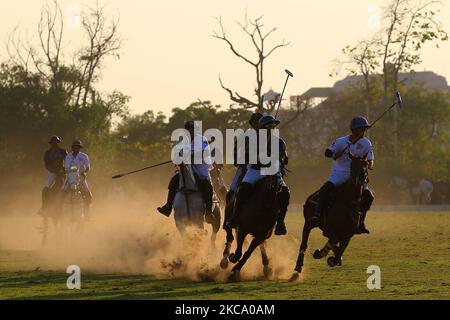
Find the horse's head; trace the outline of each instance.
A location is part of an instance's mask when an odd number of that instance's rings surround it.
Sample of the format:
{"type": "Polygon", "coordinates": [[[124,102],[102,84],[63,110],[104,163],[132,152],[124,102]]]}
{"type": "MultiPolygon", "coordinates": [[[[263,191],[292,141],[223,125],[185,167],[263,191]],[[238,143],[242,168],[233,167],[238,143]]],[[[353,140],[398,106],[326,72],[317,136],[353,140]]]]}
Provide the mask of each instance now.
{"type": "Polygon", "coordinates": [[[351,166],[350,175],[352,183],[356,186],[362,185],[366,183],[367,182],[368,172],[368,167],[369,163],[367,159],[368,158],[368,154],[362,157],[360,157],[353,155],[350,151],[349,153],[349,157],[351,160],[351,166]]]}
{"type": "Polygon", "coordinates": [[[72,165],[67,173],[67,181],[70,188],[70,189],[75,190],[76,190],[79,188],[80,182],[81,180],[79,171],[77,167],[72,165]]]}

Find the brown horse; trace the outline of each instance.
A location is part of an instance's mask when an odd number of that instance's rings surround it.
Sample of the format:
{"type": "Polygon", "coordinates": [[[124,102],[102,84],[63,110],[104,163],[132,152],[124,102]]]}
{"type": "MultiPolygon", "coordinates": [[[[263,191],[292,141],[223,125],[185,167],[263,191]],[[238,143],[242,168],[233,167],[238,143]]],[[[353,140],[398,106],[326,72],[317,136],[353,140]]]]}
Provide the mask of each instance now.
{"type": "MultiPolygon", "coordinates": [[[[359,209],[364,186],[367,182],[368,168],[367,155],[364,157],[356,157],[350,154],[351,161],[351,168],[350,179],[344,184],[336,189],[333,197],[334,199],[328,209],[323,212],[318,227],[323,231],[323,235],[329,239],[326,245],[322,249],[314,251],[313,256],[316,259],[320,259],[328,255],[330,250],[334,252],[334,257],[329,257],[327,262],[330,267],[342,264],[342,256],[349,243],[350,240],[356,232],[360,222],[359,209]]],[[[302,239],[296,265],[291,280],[297,280],[304,264],[304,258],[307,246],[309,235],[314,226],[309,223],[309,219],[314,213],[318,198],[318,192],[316,192],[308,197],[304,205],[304,213],[305,221],[302,234],[302,239]]]]}
{"type": "MultiPolygon", "coordinates": [[[[238,226],[236,230],[237,246],[235,253],[230,253],[230,249],[233,238],[232,229],[224,228],[227,232],[227,240],[221,265],[222,268],[227,268],[227,257],[232,263],[236,263],[229,278],[229,281],[238,281],[240,278],[240,271],[255,249],[259,246],[261,251],[264,274],[268,278],[271,274],[271,270],[269,266],[269,260],[265,248],[265,242],[272,234],[279,212],[277,196],[281,188],[280,182],[278,176],[267,176],[254,185],[251,194],[243,206],[238,219],[238,226]],[[252,234],[253,238],[246,252],[242,255],[243,244],[245,239],[248,234],[252,234]]],[[[232,199],[227,204],[226,214],[230,215],[231,210],[234,205],[234,200],[232,199]]]]}

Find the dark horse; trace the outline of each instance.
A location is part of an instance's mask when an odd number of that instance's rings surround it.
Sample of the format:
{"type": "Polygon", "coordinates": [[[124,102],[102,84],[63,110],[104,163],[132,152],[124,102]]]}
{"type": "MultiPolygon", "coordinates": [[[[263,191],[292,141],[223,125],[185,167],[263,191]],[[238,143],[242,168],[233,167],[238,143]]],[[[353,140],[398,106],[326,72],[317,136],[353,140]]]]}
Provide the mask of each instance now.
{"type": "Polygon", "coordinates": [[[46,202],[46,207],[42,209],[43,224],[42,229],[40,226],[39,228],[42,235],[42,245],[46,245],[48,236],[49,228],[49,219],[51,219],[55,230],[58,235],[59,231],[59,227],[62,209],[63,194],[61,190],[64,180],[64,176],[58,176],[46,195],[44,196],[47,198],[42,200],[46,202]]]}
{"type": "MultiPolygon", "coordinates": [[[[356,232],[360,221],[359,208],[365,183],[367,183],[368,169],[367,155],[364,157],[356,157],[349,153],[351,161],[351,168],[350,179],[340,187],[336,188],[330,206],[322,213],[320,222],[318,227],[323,231],[323,235],[329,240],[323,248],[314,252],[312,256],[316,259],[320,259],[326,256],[332,249],[334,256],[328,258],[327,262],[330,267],[342,264],[342,256],[352,237],[356,232]]],[[[304,264],[304,258],[307,247],[308,238],[313,227],[308,221],[313,214],[318,201],[318,192],[316,192],[308,197],[304,205],[304,213],[305,221],[302,234],[302,239],[294,273],[290,280],[296,280],[301,272],[304,264]]]]}
{"type": "MultiPolygon", "coordinates": [[[[236,263],[229,278],[230,281],[237,281],[240,279],[239,272],[256,248],[260,247],[264,269],[264,275],[268,278],[271,274],[271,270],[269,266],[269,260],[265,248],[265,242],[272,234],[279,212],[277,197],[281,187],[279,177],[275,176],[268,176],[257,182],[252,188],[251,194],[244,204],[238,218],[238,226],[236,230],[237,246],[235,253],[230,254],[230,250],[233,239],[232,229],[225,227],[227,234],[227,241],[220,266],[225,269],[228,265],[228,258],[232,263],[236,263]],[[248,234],[252,234],[253,238],[246,252],[242,255],[243,244],[245,239],[248,234]]],[[[234,206],[234,199],[230,199],[225,210],[227,220],[231,214],[234,206]]]]}

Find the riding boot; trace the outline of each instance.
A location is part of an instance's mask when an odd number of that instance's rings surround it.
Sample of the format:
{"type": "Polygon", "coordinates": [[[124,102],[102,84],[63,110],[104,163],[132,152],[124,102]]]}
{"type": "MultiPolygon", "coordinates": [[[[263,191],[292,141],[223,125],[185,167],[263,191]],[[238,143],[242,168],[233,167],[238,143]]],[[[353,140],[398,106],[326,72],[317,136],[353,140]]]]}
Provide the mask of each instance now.
{"type": "Polygon", "coordinates": [[[239,215],[242,207],[245,202],[245,200],[248,196],[250,192],[251,188],[251,184],[244,182],[239,186],[236,196],[236,199],[232,215],[226,224],[226,226],[232,228],[236,228],[238,223],[239,215]]]}
{"type": "Polygon", "coordinates": [[[360,223],[357,232],[357,234],[365,234],[365,233],[369,234],[370,232],[366,227],[364,222],[365,220],[366,215],[372,204],[374,199],[374,196],[372,192],[369,188],[366,188],[363,192],[360,207],[360,223]]]}
{"type": "Polygon", "coordinates": [[[328,207],[333,189],[334,189],[334,185],[331,181],[327,181],[321,188],[319,191],[319,195],[318,204],[317,203],[316,209],[313,214],[308,221],[312,226],[316,226],[320,223],[320,218],[324,210],[328,207]]]}
{"type": "Polygon", "coordinates": [[[234,191],[230,189],[227,193],[226,196],[226,204],[228,204],[231,199],[234,195],[235,193],[234,191]]]}
{"type": "Polygon", "coordinates": [[[278,196],[279,208],[279,214],[277,222],[275,229],[275,235],[284,235],[287,233],[287,229],[284,221],[287,211],[289,203],[290,197],[290,192],[288,187],[284,186],[278,196]]]}
{"type": "Polygon", "coordinates": [[[212,217],[213,194],[213,187],[211,181],[208,179],[198,179],[198,185],[200,189],[204,203],[205,208],[205,212],[204,212],[206,220],[210,220],[212,217]]]}
{"type": "Polygon", "coordinates": [[[360,213],[360,223],[357,232],[357,234],[369,234],[370,232],[366,227],[364,222],[366,217],[367,211],[363,211],[361,212],[360,213]]]}
{"type": "Polygon", "coordinates": [[[162,214],[168,217],[172,214],[171,213],[173,205],[174,200],[176,195],[179,182],[179,176],[180,175],[176,174],[171,178],[171,180],[168,187],[168,194],[166,203],[162,207],[158,207],[157,210],[162,214]]]}

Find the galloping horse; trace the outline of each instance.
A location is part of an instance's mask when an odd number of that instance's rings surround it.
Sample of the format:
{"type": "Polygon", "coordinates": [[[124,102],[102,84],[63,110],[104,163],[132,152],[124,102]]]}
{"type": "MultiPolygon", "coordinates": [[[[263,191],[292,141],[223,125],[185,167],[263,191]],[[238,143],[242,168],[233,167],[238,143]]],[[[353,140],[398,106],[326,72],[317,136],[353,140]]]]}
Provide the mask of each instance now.
{"type": "MultiPolygon", "coordinates": [[[[204,202],[200,191],[197,185],[192,167],[188,164],[179,165],[179,187],[173,203],[174,215],[176,226],[180,233],[184,235],[187,226],[194,226],[200,229],[204,229],[204,202]]],[[[212,226],[211,242],[214,247],[216,236],[220,228],[221,213],[219,203],[215,196],[213,203],[212,218],[205,221],[212,226]]]]}
{"type": "MultiPolygon", "coordinates": [[[[352,237],[356,232],[359,225],[359,207],[364,186],[367,182],[368,170],[367,154],[365,157],[355,157],[350,152],[351,167],[350,179],[341,186],[337,188],[334,194],[334,199],[328,209],[323,212],[319,224],[319,228],[323,231],[323,235],[329,239],[326,245],[322,249],[314,251],[313,256],[316,259],[320,259],[328,255],[330,250],[334,252],[334,257],[329,257],[327,262],[330,267],[342,264],[342,256],[352,237]]],[[[305,221],[302,234],[302,239],[294,273],[290,280],[296,280],[301,272],[304,264],[304,258],[307,247],[308,238],[311,231],[314,227],[308,222],[310,218],[314,213],[318,198],[318,192],[316,192],[308,197],[304,205],[304,213],[305,221]]]]}
{"type": "MultiPolygon", "coordinates": [[[[265,247],[265,240],[269,239],[272,234],[279,213],[279,209],[277,197],[281,187],[280,181],[278,176],[268,176],[257,182],[254,186],[250,196],[244,204],[238,218],[238,226],[236,230],[237,246],[235,253],[230,253],[230,249],[233,239],[232,230],[229,228],[224,228],[227,232],[227,241],[220,266],[225,269],[228,266],[227,259],[236,264],[232,269],[229,281],[240,281],[240,271],[255,249],[259,246],[261,252],[264,275],[267,277],[271,276],[272,271],[269,265],[269,261],[265,247]],[[245,238],[248,234],[252,234],[253,238],[246,252],[242,256],[242,249],[245,238]]],[[[234,199],[231,199],[227,205],[228,215],[234,204],[234,199]]]]}

